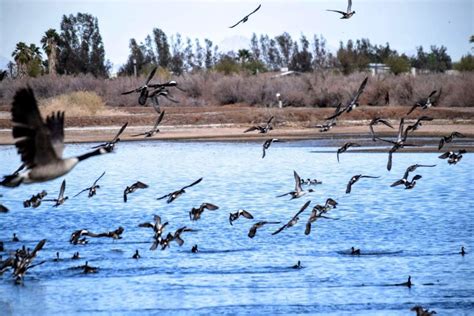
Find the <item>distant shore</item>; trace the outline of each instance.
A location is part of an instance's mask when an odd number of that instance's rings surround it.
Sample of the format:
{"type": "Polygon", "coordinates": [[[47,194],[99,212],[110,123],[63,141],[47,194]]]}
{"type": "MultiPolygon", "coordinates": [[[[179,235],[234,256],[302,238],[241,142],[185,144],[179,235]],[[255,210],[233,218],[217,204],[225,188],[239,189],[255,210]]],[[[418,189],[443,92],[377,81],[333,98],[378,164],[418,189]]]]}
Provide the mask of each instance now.
{"type": "MultiPolygon", "coordinates": [[[[236,105],[217,107],[179,107],[165,108],[166,113],[159,132],[153,138],[131,137],[132,134],[144,132],[152,128],[157,115],[152,108],[137,107],[133,108],[118,108],[116,115],[100,116],[66,117],[65,143],[101,142],[112,139],[124,121],[130,123],[121,138],[122,141],[137,141],[144,140],[157,141],[263,141],[269,138],[278,138],[284,140],[314,140],[318,146],[341,146],[344,140],[359,140],[363,146],[378,147],[387,147],[386,143],[372,141],[368,126],[370,119],[377,116],[391,120],[395,128],[391,129],[385,126],[375,126],[376,134],[382,137],[394,138],[397,133],[399,118],[404,116],[407,107],[363,107],[345,115],[329,132],[320,132],[314,125],[323,123],[325,117],[333,113],[334,109],[328,108],[319,109],[293,108],[276,109],[236,105]],[[255,132],[242,133],[247,127],[265,122],[271,116],[275,116],[275,128],[267,134],[259,134],[255,132]]],[[[416,139],[416,144],[424,147],[408,148],[404,150],[429,151],[438,149],[434,147],[442,136],[448,135],[455,130],[468,137],[454,141],[455,147],[474,149],[474,108],[435,108],[428,111],[415,111],[406,121],[406,126],[413,123],[417,117],[428,115],[435,120],[427,122],[411,135],[416,139]]],[[[3,111],[0,115],[0,145],[10,145],[14,143],[11,133],[10,113],[3,111]]]]}

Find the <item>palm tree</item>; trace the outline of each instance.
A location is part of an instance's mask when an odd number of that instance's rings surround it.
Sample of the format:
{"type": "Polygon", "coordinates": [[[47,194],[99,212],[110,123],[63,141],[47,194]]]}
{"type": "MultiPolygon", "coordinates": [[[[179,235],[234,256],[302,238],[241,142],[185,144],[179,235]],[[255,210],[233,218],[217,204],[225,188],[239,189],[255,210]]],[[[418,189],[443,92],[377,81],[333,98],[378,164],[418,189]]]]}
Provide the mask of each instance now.
{"type": "Polygon", "coordinates": [[[27,72],[27,67],[28,63],[32,60],[32,56],[30,48],[24,42],[20,42],[16,44],[16,47],[12,54],[12,56],[14,59],[17,65],[18,76],[23,77],[27,72]]]}
{"type": "Polygon", "coordinates": [[[241,63],[242,64],[246,62],[250,59],[251,55],[250,51],[246,49],[242,49],[238,50],[238,58],[241,63]]]}
{"type": "Polygon", "coordinates": [[[58,45],[60,41],[60,38],[58,34],[55,29],[50,29],[45,32],[45,34],[41,40],[42,46],[47,55],[48,61],[48,72],[52,75],[56,75],[56,69],[57,57],[58,45]]]}

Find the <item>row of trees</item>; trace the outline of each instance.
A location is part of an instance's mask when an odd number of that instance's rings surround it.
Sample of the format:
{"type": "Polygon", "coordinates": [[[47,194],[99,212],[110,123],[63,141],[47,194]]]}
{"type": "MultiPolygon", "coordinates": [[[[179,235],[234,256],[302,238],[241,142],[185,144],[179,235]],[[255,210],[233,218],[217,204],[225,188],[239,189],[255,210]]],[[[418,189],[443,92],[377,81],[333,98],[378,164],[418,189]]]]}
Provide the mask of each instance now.
{"type": "MultiPolygon", "coordinates": [[[[63,16],[60,27],[60,34],[54,29],[47,30],[41,40],[41,43],[46,56],[44,60],[39,47],[34,44],[27,45],[23,42],[18,43],[12,55],[14,59],[16,68],[17,76],[21,77],[26,75],[31,76],[36,76],[46,72],[53,75],[60,74],[69,74],[90,73],[96,76],[107,77],[110,69],[110,63],[105,61],[105,51],[99,29],[97,18],[89,14],[79,13],[76,15],[63,16]]],[[[9,65],[11,74],[13,71],[13,65],[9,65]]]]}
{"type": "MultiPolygon", "coordinates": [[[[323,36],[314,36],[309,40],[303,33],[297,41],[286,32],[272,38],[264,34],[258,36],[254,33],[251,39],[249,48],[233,52],[220,52],[217,45],[207,38],[203,43],[198,39],[183,38],[179,33],[168,37],[162,29],[155,28],[140,44],[133,37],[129,43],[130,53],[126,63],[119,69],[119,75],[127,75],[148,73],[153,65],[157,65],[162,69],[178,74],[207,70],[214,70],[226,73],[245,71],[252,73],[278,70],[284,67],[301,72],[308,72],[326,69],[335,69],[345,74],[366,70],[370,63],[385,63],[396,74],[407,72],[413,67],[433,72],[443,72],[454,67],[446,47],[431,46],[430,51],[426,51],[421,46],[417,48],[417,54],[411,57],[399,53],[388,45],[373,45],[368,39],[350,40],[345,43],[341,42],[336,54],[332,54],[327,48],[327,43],[323,36]]],[[[42,73],[58,74],[69,74],[90,73],[98,77],[107,77],[112,65],[105,61],[105,51],[99,29],[97,18],[89,14],[79,13],[75,15],[63,16],[60,27],[60,33],[53,29],[46,31],[41,41],[46,56],[44,60],[38,45],[19,42],[12,54],[18,76],[36,76],[42,73]]],[[[474,58],[468,53],[454,68],[460,70],[474,70],[474,58]]],[[[469,41],[474,41],[474,35],[469,41]]]]}

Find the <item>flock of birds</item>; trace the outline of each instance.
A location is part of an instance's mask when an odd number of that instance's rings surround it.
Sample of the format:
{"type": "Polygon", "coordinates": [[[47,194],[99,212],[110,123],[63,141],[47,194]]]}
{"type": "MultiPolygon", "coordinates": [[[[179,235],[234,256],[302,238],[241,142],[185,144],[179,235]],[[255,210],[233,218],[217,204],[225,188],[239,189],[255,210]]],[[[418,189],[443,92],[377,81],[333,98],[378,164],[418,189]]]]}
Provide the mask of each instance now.
{"type": "MultiPolygon", "coordinates": [[[[4,177],[0,185],[7,187],[15,187],[24,184],[48,181],[62,176],[70,171],[80,162],[88,158],[113,152],[128,124],[124,124],[112,140],[93,147],[91,151],[75,157],[63,158],[64,140],[64,112],[53,113],[43,121],[32,89],[28,87],[17,90],[11,107],[12,119],[12,132],[16,147],[21,157],[22,165],[11,174],[4,177]]],[[[152,137],[159,132],[158,127],[164,117],[165,111],[160,110],[159,97],[164,97],[176,103],[170,95],[168,88],[178,86],[176,81],[154,84],[150,83],[156,72],[154,67],[142,86],[121,94],[139,93],[138,103],[145,106],[147,99],[152,99],[154,107],[159,115],[152,129],[132,136],[152,137]]],[[[387,170],[391,170],[394,153],[402,148],[416,145],[406,142],[411,134],[420,128],[425,121],[432,121],[429,116],[420,116],[413,125],[408,125],[405,129],[405,118],[400,118],[398,132],[395,140],[385,139],[377,136],[374,127],[381,124],[393,129],[393,123],[377,116],[368,125],[373,141],[381,141],[391,145],[388,155],[387,170]]],[[[24,276],[27,271],[45,262],[32,263],[39,252],[44,246],[46,239],[39,241],[33,250],[24,247],[17,249],[8,259],[0,261],[0,274],[11,269],[16,282],[22,282],[24,276]]],[[[152,221],[138,224],[142,228],[149,228],[153,231],[150,250],[167,249],[174,240],[181,247],[184,243],[182,234],[194,231],[185,225],[172,232],[164,234],[168,222],[163,222],[160,216],[155,215],[152,221]]],[[[344,106],[340,103],[336,108],[334,114],[328,117],[325,123],[316,126],[322,132],[327,132],[336,125],[337,121],[343,114],[351,112],[359,105],[359,100],[369,80],[365,78],[358,89],[344,106]]],[[[121,239],[125,228],[119,227],[113,231],[103,232],[92,232],[87,229],[79,229],[71,233],[69,241],[72,245],[87,244],[90,238],[104,238],[121,239]]],[[[339,219],[328,216],[329,212],[337,207],[338,202],[329,197],[323,205],[315,205],[312,209],[305,226],[304,234],[309,235],[313,224],[320,219],[339,219]]],[[[57,199],[45,199],[47,192],[43,191],[24,201],[22,206],[36,208],[46,201],[54,202],[54,207],[59,207],[69,199],[65,196],[66,186],[65,179],[61,185],[57,199]]],[[[302,187],[322,184],[316,179],[303,179],[294,171],[294,190],[277,196],[280,197],[289,196],[295,200],[315,191],[311,188],[306,189],[302,187]]],[[[418,174],[409,179],[410,174],[421,168],[432,168],[436,166],[415,164],[407,168],[402,178],[390,185],[394,187],[402,185],[407,189],[413,189],[422,176],[418,174]]],[[[435,105],[439,93],[435,90],[427,97],[416,102],[407,114],[408,116],[417,109],[426,110],[435,105]]],[[[166,203],[171,203],[184,194],[187,190],[201,182],[204,178],[200,178],[190,184],[172,192],[159,196],[157,200],[166,199],[166,203]]],[[[309,206],[312,201],[307,201],[289,220],[271,234],[276,235],[296,225],[301,215],[309,206]]],[[[189,213],[190,221],[196,221],[200,219],[204,211],[214,211],[220,208],[216,205],[206,202],[197,207],[193,207],[189,213]]],[[[242,133],[255,132],[268,135],[274,128],[273,123],[275,119],[273,115],[263,124],[249,127],[242,133]]],[[[439,156],[440,159],[446,159],[450,165],[458,164],[466,150],[462,149],[456,152],[448,151],[439,156]]],[[[128,201],[128,195],[142,189],[148,188],[148,184],[138,181],[123,189],[123,203],[128,201]]],[[[248,238],[254,238],[258,230],[267,225],[280,225],[280,221],[263,221],[255,222],[249,229],[248,238]]],[[[80,191],[75,197],[87,191],[89,199],[94,197],[100,187],[99,182],[105,174],[104,171],[90,186],[80,191]]],[[[379,176],[357,174],[351,177],[346,188],[346,194],[350,194],[356,183],[362,179],[373,179],[379,176]]],[[[255,219],[251,212],[241,209],[229,214],[229,225],[240,218],[255,219]]],[[[460,133],[455,131],[441,138],[438,146],[439,150],[456,139],[466,137],[460,133]]],[[[342,145],[336,152],[337,161],[340,162],[340,155],[354,147],[361,147],[358,143],[349,142],[342,145]]],[[[356,13],[351,10],[353,1],[349,0],[347,11],[328,10],[342,14],[342,19],[348,19],[356,13]]],[[[99,269],[86,263],[77,267],[85,273],[96,273],[99,269]]],[[[262,159],[272,144],[281,140],[275,138],[271,138],[264,141],[262,159]]],[[[433,313],[416,305],[412,310],[419,315],[429,315],[433,313]]],[[[251,15],[260,9],[260,4],[256,9],[233,26],[246,22],[251,15]]],[[[412,287],[410,275],[408,281],[392,285],[412,287]]],[[[350,255],[360,255],[361,251],[352,247],[350,255]]],[[[0,204],[0,212],[8,212],[8,208],[0,204]]],[[[71,259],[80,259],[80,253],[76,251],[71,259]]],[[[139,259],[140,255],[137,249],[132,258],[139,259]]],[[[193,245],[191,252],[198,252],[198,245],[193,245]]],[[[299,260],[293,268],[298,269],[302,267],[299,260]]],[[[0,240],[0,252],[4,251],[4,244],[0,240]]],[[[14,233],[12,241],[19,242],[18,237],[14,233]]],[[[462,246],[460,254],[464,256],[466,252],[462,246]]],[[[59,260],[58,252],[55,260],[59,260]]]]}

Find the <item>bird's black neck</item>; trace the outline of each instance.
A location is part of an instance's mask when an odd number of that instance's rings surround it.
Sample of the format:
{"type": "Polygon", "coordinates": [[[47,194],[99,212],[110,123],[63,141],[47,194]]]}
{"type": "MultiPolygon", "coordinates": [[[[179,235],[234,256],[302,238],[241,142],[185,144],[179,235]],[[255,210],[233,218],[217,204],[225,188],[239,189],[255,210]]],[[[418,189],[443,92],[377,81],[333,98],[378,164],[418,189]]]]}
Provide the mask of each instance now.
{"type": "Polygon", "coordinates": [[[84,160],[93,156],[99,155],[104,153],[102,148],[99,148],[95,150],[85,154],[79,156],[76,158],[80,161],[84,160]]]}

